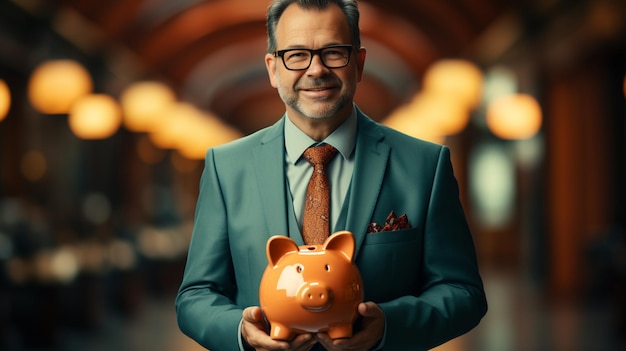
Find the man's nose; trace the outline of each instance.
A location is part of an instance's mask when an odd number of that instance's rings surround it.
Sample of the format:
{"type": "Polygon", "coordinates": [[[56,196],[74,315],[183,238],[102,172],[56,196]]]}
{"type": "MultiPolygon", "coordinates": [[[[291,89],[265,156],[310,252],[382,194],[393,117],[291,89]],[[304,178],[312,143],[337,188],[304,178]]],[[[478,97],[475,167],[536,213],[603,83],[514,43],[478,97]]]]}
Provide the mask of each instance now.
{"type": "Polygon", "coordinates": [[[320,54],[314,54],[310,65],[307,71],[307,74],[311,75],[315,75],[325,73],[329,70],[328,69],[324,64],[320,54]]]}

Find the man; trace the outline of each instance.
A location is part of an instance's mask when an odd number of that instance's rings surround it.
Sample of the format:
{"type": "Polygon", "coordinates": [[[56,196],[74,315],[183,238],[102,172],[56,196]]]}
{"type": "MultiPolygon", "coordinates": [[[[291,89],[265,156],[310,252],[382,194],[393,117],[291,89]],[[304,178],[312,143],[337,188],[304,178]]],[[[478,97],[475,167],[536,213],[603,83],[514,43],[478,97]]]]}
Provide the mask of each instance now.
{"type": "Polygon", "coordinates": [[[332,350],[424,350],[434,347],[475,327],[486,312],[487,305],[477,266],[473,241],[459,199],[448,148],[412,138],[380,125],[365,116],[353,103],[356,86],[362,75],[366,52],[360,45],[357,4],[355,0],[274,0],[268,11],[269,50],[265,60],[271,83],[285,103],[286,113],[276,124],[232,143],[208,150],[186,269],[176,302],[179,325],[183,332],[212,351],[245,349],[270,350],[308,350],[312,348],[332,350]],[[355,262],[363,279],[365,299],[358,307],[359,315],[351,338],[331,340],[326,333],[300,334],[290,341],[271,340],[260,308],[258,290],[261,277],[266,266],[265,244],[273,234],[288,235],[300,245],[305,244],[302,234],[304,199],[312,168],[302,156],[305,149],[320,143],[333,145],[338,151],[328,166],[331,194],[329,224],[332,232],[344,229],[353,232],[356,240],[355,262]],[[392,211],[398,214],[397,222],[408,222],[406,227],[390,231],[380,229],[392,211]]]}

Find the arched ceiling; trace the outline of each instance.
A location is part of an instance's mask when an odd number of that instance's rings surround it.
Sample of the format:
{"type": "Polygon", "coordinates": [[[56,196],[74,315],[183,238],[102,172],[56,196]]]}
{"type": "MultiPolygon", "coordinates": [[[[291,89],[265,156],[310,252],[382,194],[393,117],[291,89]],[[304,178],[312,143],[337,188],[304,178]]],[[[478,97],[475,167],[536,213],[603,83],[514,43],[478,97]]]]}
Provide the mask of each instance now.
{"type": "MultiPolygon", "coordinates": [[[[283,106],[276,93],[269,85],[263,60],[266,44],[265,15],[269,0],[56,0],[57,11],[65,16],[59,25],[77,42],[89,42],[82,35],[88,34],[79,27],[70,25],[68,18],[81,18],[95,27],[108,45],[125,48],[136,61],[135,70],[127,70],[128,79],[158,78],[166,80],[178,90],[182,98],[214,112],[228,122],[247,133],[270,124],[278,118],[283,111],[283,106]]],[[[365,75],[355,99],[375,119],[382,118],[417,89],[422,74],[431,63],[440,58],[463,57],[487,27],[509,9],[509,1],[495,0],[360,0],[362,43],[368,50],[365,75]]]]}

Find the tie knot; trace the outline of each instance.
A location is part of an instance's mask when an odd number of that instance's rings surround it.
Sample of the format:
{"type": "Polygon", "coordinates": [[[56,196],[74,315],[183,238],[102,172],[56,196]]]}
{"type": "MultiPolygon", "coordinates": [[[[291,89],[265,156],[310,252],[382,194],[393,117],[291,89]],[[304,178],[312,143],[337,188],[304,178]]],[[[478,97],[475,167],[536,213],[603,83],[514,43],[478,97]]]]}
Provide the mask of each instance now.
{"type": "Polygon", "coordinates": [[[332,145],[328,144],[322,144],[324,145],[313,146],[306,149],[303,155],[306,160],[312,165],[321,164],[325,165],[329,163],[336,154],[337,150],[332,145]]]}

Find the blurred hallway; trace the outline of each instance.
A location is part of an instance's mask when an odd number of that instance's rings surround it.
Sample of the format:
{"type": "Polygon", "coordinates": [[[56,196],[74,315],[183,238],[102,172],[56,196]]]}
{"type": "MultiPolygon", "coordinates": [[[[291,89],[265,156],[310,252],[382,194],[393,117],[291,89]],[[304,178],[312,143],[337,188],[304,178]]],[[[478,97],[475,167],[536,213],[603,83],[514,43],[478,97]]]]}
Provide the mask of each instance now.
{"type": "Polygon", "coordinates": [[[92,351],[129,351],[133,350],[140,351],[199,351],[204,349],[178,331],[173,305],[173,297],[154,297],[146,300],[137,315],[130,317],[108,312],[99,328],[93,331],[65,330],[59,332],[57,346],[53,347],[33,347],[17,346],[23,342],[15,340],[15,335],[9,335],[8,345],[2,345],[2,350],[11,351],[42,351],[46,350],[71,351],[87,350],[92,351]]]}
{"type": "MultiPolygon", "coordinates": [[[[179,332],[172,303],[182,275],[205,150],[272,124],[285,109],[268,80],[263,58],[266,48],[264,16],[268,0],[0,0],[0,351],[200,351],[198,346],[179,332]],[[107,137],[77,134],[70,122],[73,103],[95,95],[103,97],[118,110],[116,124],[107,137]],[[45,110],[31,95],[40,67],[59,62],[75,70],[61,72],[62,83],[75,82],[76,94],[65,88],[45,88],[41,98],[52,105],[65,100],[65,110],[45,110]],[[158,107],[143,110],[150,120],[167,121],[156,129],[134,129],[125,94],[138,86],[150,89],[134,103],[158,107]],[[190,123],[178,137],[194,144],[192,152],[166,131],[179,130],[172,120],[203,121],[201,129],[190,123]]],[[[463,204],[474,235],[489,304],[487,315],[477,329],[436,349],[441,351],[626,351],[626,20],[625,0],[387,0],[358,0],[362,11],[362,38],[368,50],[365,72],[355,100],[376,121],[386,123],[401,115],[397,130],[450,146],[463,204]],[[428,110],[415,103],[423,97],[426,76],[440,63],[457,63],[479,76],[468,92],[477,99],[472,109],[428,110]],[[512,96],[529,98],[536,113],[519,118],[536,122],[531,134],[508,135],[487,122],[494,102],[512,96]]],[[[455,95],[464,81],[455,70],[446,94],[455,95]]],[[[503,118],[514,116],[524,105],[505,106],[503,118]]],[[[522,130],[514,122],[508,132],[522,130]]]]}
{"type": "MultiPolygon", "coordinates": [[[[621,336],[616,324],[617,312],[609,300],[598,300],[594,302],[552,302],[545,299],[539,288],[528,283],[528,277],[508,271],[500,271],[493,268],[484,269],[485,284],[491,310],[476,329],[435,349],[440,351],[614,351],[626,349],[626,338],[622,324],[621,336]]],[[[98,328],[92,331],[65,327],[58,331],[56,347],[27,347],[10,328],[0,348],[5,351],[172,351],[202,351],[201,347],[181,333],[177,328],[173,304],[174,295],[169,292],[144,297],[133,316],[126,316],[113,310],[102,311],[102,319],[98,328]]],[[[31,330],[30,338],[41,337],[41,331],[31,330]]]]}

